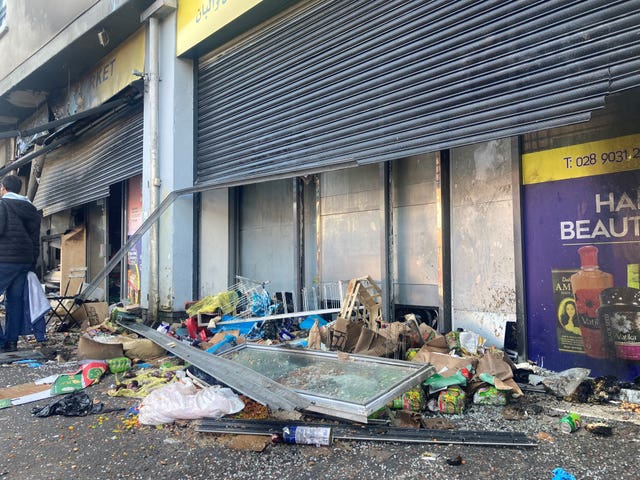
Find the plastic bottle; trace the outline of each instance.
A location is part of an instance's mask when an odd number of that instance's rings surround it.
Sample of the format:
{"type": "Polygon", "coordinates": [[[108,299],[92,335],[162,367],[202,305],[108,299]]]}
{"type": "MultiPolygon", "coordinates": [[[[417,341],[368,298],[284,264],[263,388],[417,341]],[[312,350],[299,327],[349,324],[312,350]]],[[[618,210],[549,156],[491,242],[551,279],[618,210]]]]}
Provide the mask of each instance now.
{"type": "Polygon", "coordinates": [[[297,444],[324,445],[331,445],[333,439],[332,436],[332,432],[330,427],[317,427],[295,426],[285,426],[283,430],[282,438],[284,443],[297,444]]]}
{"type": "Polygon", "coordinates": [[[599,295],[602,290],[613,287],[613,276],[609,273],[601,271],[598,264],[598,250],[596,246],[588,245],[578,248],[578,254],[580,255],[581,269],[571,276],[572,290],[575,298],[581,333],[585,354],[590,357],[597,358],[607,358],[607,351],[605,341],[605,328],[598,316],[598,309],[600,305],[599,295]]]}
{"type": "Polygon", "coordinates": [[[601,291],[600,298],[599,318],[606,329],[606,338],[609,356],[628,361],[640,361],[640,322],[636,319],[640,319],[640,290],[628,287],[614,287],[601,291]]]}

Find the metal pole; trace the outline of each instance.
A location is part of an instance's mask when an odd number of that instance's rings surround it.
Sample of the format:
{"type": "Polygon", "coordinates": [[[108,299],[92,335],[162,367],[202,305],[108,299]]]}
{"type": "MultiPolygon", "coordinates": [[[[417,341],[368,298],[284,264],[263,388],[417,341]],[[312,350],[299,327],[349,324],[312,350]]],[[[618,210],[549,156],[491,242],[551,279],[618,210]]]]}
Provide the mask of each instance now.
{"type": "Polygon", "coordinates": [[[453,322],[451,301],[452,295],[451,252],[451,226],[450,217],[451,213],[450,194],[450,150],[443,150],[436,153],[438,182],[437,188],[439,243],[439,307],[438,330],[441,332],[446,332],[452,329],[453,322]]]}
{"type": "MultiPolygon", "coordinates": [[[[159,176],[158,144],[159,102],[159,20],[152,16],[149,20],[149,61],[147,74],[149,117],[149,166],[150,198],[149,205],[151,213],[156,211],[159,203],[161,182],[159,176]]],[[[159,231],[159,219],[151,225],[149,245],[150,249],[149,255],[148,310],[148,319],[153,322],[158,319],[159,297],[159,231]]]]}
{"type": "Polygon", "coordinates": [[[517,141],[512,140],[511,157],[512,155],[512,181],[513,203],[514,241],[515,278],[516,296],[516,323],[518,359],[523,362],[528,359],[528,343],[526,315],[526,286],[524,274],[524,242],[522,218],[523,218],[522,205],[522,175],[521,156],[523,151],[522,142],[522,136],[519,136],[517,141]]]}
{"type": "Polygon", "coordinates": [[[380,193],[381,249],[380,253],[381,269],[381,282],[380,286],[382,293],[382,315],[384,320],[388,322],[393,322],[393,300],[391,270],[391,243],[392,232],[391,209],[390,166],[390,162],[383,162],[379,164],[380,193]]]}
{"type": "MultiPolygon", "coordinates": [[[[301,306],[297,301],[298,295],[301,294],[305,276],[304,273],[305,260],[304,255],[305,250],[304,245],[304,209],[302,181],[298,178],[292,179],[293,193],[294,250],[293,254],[294,272],[294,278],[293,299],[294,311],[300,310],[301,306]]],[[[286,298],[284,298],[285,293],[283,291],[283,302],[286,308],[286,298]]]]}

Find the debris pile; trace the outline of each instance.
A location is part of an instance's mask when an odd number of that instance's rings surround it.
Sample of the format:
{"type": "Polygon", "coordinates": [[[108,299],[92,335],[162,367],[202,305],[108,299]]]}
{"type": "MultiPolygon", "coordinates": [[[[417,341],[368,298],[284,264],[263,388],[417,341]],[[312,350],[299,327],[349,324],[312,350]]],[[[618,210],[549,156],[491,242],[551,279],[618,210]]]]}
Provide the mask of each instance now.
{"type": "MultiPolygon", "coordinates": [[[[502,350],[489,346],[477,332],[465,331],[439,332],[437,326],[410,313],[390,322],[383,319],[380,290],[370,276],[352,279],[339,308],[307,312],[292,312],[286,294],[272,299],[265,287],[267,282],[254,282],[243,279],[225,291],[186,305],[187,318],[180,322],[148,326],[140,321],[137,307],[114,306],[97,318],[83,319],[77,354],[81,367],[50,381],[50,388],[35,400],[56,396],[53,404],[33,408],[37,416],[103,414],[102,406],[78,394],[107,375],[114,375],[108,396],[136,398],[140,404],[127,417],[130,425],[160,425],[181,420],[201,419],[198,432],[266,435],[285,443],[330,444],[335,439],[401,441],[431,443],[535,446],[535,440],[517,432],[459,432],[450,420],[476,406],[493,406],[507,420],[521,420],[545,410],[538,405],[524,405],[525,391],[545,392],[573,403],[607,403],[625,400],[620,407],[638,413],[637,384],[622,384],[613,377],[590,378],[588,369],[577,368],[552,373],[527,362],[518,364],[502,350]],[[320,419],[321,423],[310,423],[309,418],[320,419]]],[[[614,434],[611,425],[601,422],[585,423],[577,412],[561,412],[554,428],[571,433],[583,429],[602,438],[614,434]]],[[[546,432],[538,432],[537,440],[554,441],[546,432]]]]}

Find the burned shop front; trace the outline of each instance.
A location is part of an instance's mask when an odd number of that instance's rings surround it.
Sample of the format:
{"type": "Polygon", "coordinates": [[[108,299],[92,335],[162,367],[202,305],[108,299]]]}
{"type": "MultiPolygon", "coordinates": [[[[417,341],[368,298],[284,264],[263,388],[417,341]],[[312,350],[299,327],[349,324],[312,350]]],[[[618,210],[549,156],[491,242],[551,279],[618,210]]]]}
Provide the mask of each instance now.
{"type": "MultiPolygon", "coordinates": [[[[33,203],[43,211],[42,262],[42,278],[52,288],[57,287],[61,295],[72,297],[80,293],[84,285],[92,280],[141,222],[143,151],[143,106],[140,82],[131,74],[132,68],[144,69],[145,31],[141,29],[106,57],[99,60],[90,72],[63,92],[51,97],[48,107],[61,119],[86,112],[82,119],[63,124],[50,133],[44,142],[58,146],[40,157],[31,170],[38,181],[33,203]]],[[[126,259],[101,280],[91,298],[112,303],[128,298],[132,303],[139,303],[141,251],[137,244],[126,259]]]]}
{"type": "MultiPolygon", "coordinates": [[[[554,270],[579,268],[579,261],[556,261],[543,282],[532,273],[550,256],[535,249],[548,242],[539,236],[535,226],[558,210],[557,197],[543,192],[544,208],[532,208],[535,186],[557,181],[534,173],[552,149],[569,144],[569,125],[582,125],[580,144],[591,140],[584,135],[617,123],[609,98],[634,99],[633,57],[640,47],[630,32],[635,18],[621,5],[590,2],[558,8],[545,4],[456,2],[456,7],[422,2],[301,2],[277,12],[267,0],[240,11],[228,3],[203,13],[200,2],[183,2],[178,11],[178,55],[197,57],[196,185],[213,188],[200,194],[199,293],[208,294],[221,276],[231,283],[236,274],[265,283],[295,308],[308,310],[336,305],[346,280],[370,276],[381,286],[385,319],[398,319],[410,311],[443,330],[467,329],[476,332],[493,345],[544,358],[551,368],[566,364],[566,358],[548,352],[557,330],[536,295],[548,288],[554,270]],[[228,246],[228,259],[212,253],[219,244],[228,246]]],[[[576,235],[584,233],[583,219],[576,213],[557,222],[569,233],[568,222],[573,221],[576,235]]],[[[592,169],[591,181],[602,182],[610,172],[592,169]]],[[[577,366],[590,356],[583,354],[572,362],[577,366]]],[[[594,153],[601,162],[604,150],[594,153]]],[[[633,156],[633,144],[625,148],[633,156]]]]}

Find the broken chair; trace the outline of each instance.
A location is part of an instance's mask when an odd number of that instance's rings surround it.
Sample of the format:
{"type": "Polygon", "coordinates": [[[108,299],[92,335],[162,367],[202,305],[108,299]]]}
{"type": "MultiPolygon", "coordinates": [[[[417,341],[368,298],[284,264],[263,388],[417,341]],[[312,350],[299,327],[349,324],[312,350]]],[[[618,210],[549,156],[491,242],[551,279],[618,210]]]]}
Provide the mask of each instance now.
{"type": "Polygon", "coordinates": [[[60,294],[48,294],[47,297],[52,306],[47,323],[48,324],[53,318],[57,318],[60,322],[60,326],[67,325],[72,317],[72,313],[76,304],[76,299],[81,292],[86,279],[87,267],[76,267],[70,269],[64,289],[61,289],[60,294]]]}

